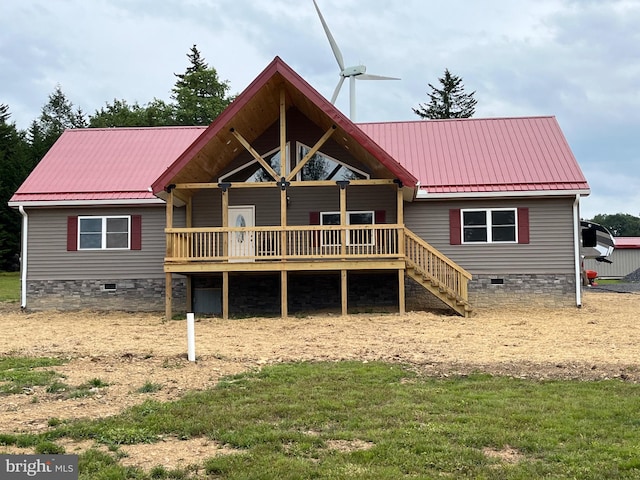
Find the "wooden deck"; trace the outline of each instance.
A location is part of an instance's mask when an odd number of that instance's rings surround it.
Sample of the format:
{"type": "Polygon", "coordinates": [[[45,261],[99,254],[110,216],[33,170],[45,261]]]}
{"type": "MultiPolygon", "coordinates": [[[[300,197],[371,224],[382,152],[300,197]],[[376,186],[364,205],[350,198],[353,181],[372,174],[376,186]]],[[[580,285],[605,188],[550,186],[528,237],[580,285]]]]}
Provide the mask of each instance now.
{"type": "Polygon", "coordinates": [[[467,285],[471,275],[437,250],[422,240],[401,224],[377,224],[352,226],[305,226],[166,228],[167,242],[167,252],[164,269],[166,273],[243,272],[340,271],[346,276],[346,271],[363,270],[395,270],[399,272],[400,310],[404,312],[404,275],[407,274],[461,315],[465,316],[471,311],[468,301],[467,285]]]}

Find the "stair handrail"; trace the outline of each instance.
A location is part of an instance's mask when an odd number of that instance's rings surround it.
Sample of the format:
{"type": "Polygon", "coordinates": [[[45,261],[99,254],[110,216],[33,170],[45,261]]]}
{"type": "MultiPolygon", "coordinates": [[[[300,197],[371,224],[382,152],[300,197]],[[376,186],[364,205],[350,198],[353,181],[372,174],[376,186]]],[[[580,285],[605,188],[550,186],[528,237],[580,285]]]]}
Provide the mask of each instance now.
{"type": "Polygon", "coordinates": [[[468,281],[472,279],[472,275],[462,267],[432,246],[407,228],[404,229],[405,245],[405,256],[407,264],[414,269],[420,274],[427,277],[431,282],[436,281],[439,288],[443,288],[457,299],[468,303],[468,281]]]}

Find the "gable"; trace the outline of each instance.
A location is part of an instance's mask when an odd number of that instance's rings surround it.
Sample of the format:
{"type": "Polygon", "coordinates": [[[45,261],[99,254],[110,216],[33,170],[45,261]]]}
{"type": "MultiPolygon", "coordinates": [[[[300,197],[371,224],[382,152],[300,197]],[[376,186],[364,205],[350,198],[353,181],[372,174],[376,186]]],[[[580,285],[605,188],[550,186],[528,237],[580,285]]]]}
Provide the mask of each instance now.
{"type": "MultiPolygon", "coordinates": [[[[234,132],[240,135],[251,145],[272,125],[279,124],[283,103],[286,112],[298,112],[323,133],[334,129],[331,139],[372,171],[375,178],[397,178],[407,187],[415,187],[416,180],[414,176],[284,63],[278,57],[261,73],[207,129],[198,140],[179,157],[153,184],[153,193],[160,195],[170,184],[202,182],[208,182],[241,154],[243,147],[234,132]]],[[[284,118],[288,129],[290,119],[284,118]]]]}

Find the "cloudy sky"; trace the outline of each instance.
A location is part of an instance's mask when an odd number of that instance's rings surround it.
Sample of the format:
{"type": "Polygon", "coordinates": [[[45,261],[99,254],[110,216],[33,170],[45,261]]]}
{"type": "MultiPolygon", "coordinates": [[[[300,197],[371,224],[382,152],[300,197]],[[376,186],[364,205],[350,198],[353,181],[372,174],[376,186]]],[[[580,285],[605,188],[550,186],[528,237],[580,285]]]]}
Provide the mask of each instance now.
{"type": "MultiPolygon", "coordinates": [[[[428,82],[436,85],[445,68],[462,77],[467,91],[475,91],[478,102],[475,118],[555,114],[590,184],[593,194],[582,202],[582,216],[622,212],[640,216],[640,2],[634,0],[316,0],[348,65],[366,64],[368,73],[400,77],[401,81],[360,81],[357,86],[357,121],[417,120],[411,109],[427,101],[428,82]]],[[[210,66],[215,67],[221,79],[229,80],[232,93],[240,93],[275,56],[279,56],[328,99],[338,80],[338,68],[311,0],[2,0],[0,7],[0,102],[9,105],[12,120],[22,129],[29,127],[58,83],[69,100],[89,114],[115,98],[143,104],[155,98],[168,100],[177,73],[183,73],[188,64],[186,55],[195,43],[210,66]]],[[[336,104],[348,115],[348,90],[346,82],[336,104]]]]}

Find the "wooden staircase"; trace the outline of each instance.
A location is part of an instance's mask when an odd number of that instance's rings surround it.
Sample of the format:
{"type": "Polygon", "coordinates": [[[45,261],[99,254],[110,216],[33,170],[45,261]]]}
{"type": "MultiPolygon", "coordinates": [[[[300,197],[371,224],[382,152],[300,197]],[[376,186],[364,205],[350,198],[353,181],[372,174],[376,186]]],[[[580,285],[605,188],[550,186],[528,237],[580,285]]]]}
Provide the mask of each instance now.
{"type": "Polygon", "coordinates": [[[405,227],[404,231],[406,264],[406,274],[447,305],[460,315],[466,317],[470,316],[472,309],[468,300],[468,281],[472,278],[471,274],[405,227]]]}

